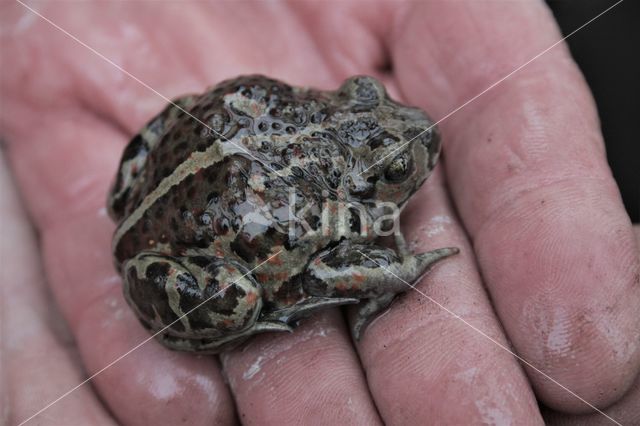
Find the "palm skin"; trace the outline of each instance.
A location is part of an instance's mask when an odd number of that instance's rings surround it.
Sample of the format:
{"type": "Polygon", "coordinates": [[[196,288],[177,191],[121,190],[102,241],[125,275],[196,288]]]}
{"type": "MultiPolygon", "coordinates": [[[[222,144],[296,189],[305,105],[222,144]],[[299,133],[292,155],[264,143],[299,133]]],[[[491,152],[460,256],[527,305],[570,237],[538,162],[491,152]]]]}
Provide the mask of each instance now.
{"type": "MultiPolygon", "coordinates": [[[[408,207],[402,223],[415,252],[446,246],[459,246],[463,254],[439,265],[417,289],[400,297],[355,346],[339,311],[330,311],[304,323],[291,335],[259,335],[244,348],[216,358],[170,352],[151,340],[108,369],[41,415],[56,422],[149,424],[274,423],[309,421],[354,424],[407,424],[423,419],[445,423],[512,422],[533,425],[543,421],[535,397],[548,406],[547,419],[559,422],[600,422],[607,419],[530,367],[525,367],[495,342],[509,347],[539,370],[624,423],[638,421],[636,376],[640,366],[638,260],[637,243],[608,168],[592,99],[565,47],[560,45],[439,124],[445,139],[443,162],[408,207]]],[[[0,128],[18,188],[41,241],[38,247],[15,198],[7,197],[5,217],[17,223],[2,241],[8,267],[2,285],[5,303],[9,346],[7,370],[12,422],[21,421],[83,379],[83,369],[93,374],[148,337],[124,302],[109,250],[113,227],[104,210],[105,196],[124,144],[167,101],[17,4],[3,5],[2,63],[11,64],[2,74],[0,128]],[[56,305],[69,325],[74,345],[58,335],[49,316],[56,305]]],[[[561,38],[544,6],[531,2],[502,4],[463,2],[383,3],[374,8],[369,2],[333,3],[109,3],[57,5],[44,1],[36,9],[166,97],[199,91],[223,79],[244,73],[263,73],[295,84],[334,89],[349,74],[371,74],[382,79],[393,96],[426,109],[436,121],[561,38]]]]}

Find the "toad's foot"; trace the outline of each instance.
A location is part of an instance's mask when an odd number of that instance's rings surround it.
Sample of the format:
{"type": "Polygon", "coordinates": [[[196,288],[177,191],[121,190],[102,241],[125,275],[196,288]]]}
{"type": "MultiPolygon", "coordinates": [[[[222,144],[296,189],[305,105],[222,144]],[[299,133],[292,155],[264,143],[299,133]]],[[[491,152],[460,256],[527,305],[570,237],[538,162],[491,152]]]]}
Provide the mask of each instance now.
{"type": "Polygon", "coordinates": [[[250,336],[261,333],[268,332],[292,332],[293,328],[287,324],[277,321],[257,321],[249,328],[240,332],[231,335],[213,339],[205,338],[184,338],[173,336],[169,334],[163,334],[158,337],[166,347],[175,350],[194,352],[202,354],[215,354],[235,348],[247,340],[250,336]]]}
{"type": "Polygon", "coordinates": [[[289,323],[308,316],[316,311],[321,309],[349,304],[357,304],[360,300],[356,298],[340,298],[318,297],[311,297],[291,306],[272,311],[262,317],[261,320],[282,321],[280,322],[289,323]]]}
{"type": "Polygon", "coordinates": [[[351,244],[347,241],[333,248],[322,252],[309,263],[303,279],[303,285],[306,293],[315,296],[367,299],[359,309],[351,330],[355,339],[359,340],[368,324],[385,309],[386,309],[397,294],[411,289],[431,266],[443,259],[459,252],[458,248],[443,248],[416,255],[406,254],[401,257],[392,249],[378,246],[351,244]]]}

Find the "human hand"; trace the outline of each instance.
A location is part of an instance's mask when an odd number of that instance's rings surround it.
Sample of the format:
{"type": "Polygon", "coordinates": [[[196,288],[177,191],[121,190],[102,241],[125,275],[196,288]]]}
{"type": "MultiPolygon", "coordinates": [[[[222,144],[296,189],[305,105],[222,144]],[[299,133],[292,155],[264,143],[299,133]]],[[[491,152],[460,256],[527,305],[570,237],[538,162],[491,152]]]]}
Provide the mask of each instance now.
{"type": "MultiPolygon", "coordinates": [[[[446,246],[461,246],[463,254],[439,265],[417,289],[400,297],[386,315],[369,328],[361,342],[354,346],[339,312],[332,311],[305,322],[291,335],[258,335],[243,348],[221,357],[229,389],[217,359],[170,352],[151,340],[96,376],[93,383],[108,412],[89,388],[80,388],[57,405],[61,417],[80,410],[108,423],[110,412],[122,423],[230,423],[235,417],[231,394],[242,422],[288,423],[315,416],[325,423],[405,423],[427,418],[440,422],[541,422],[534,392],[549,406],[568,412],[589,412],[589,406],[530,368],[526,377],[515,357],[498,346],[513,343],[516,354],[590,403],[603,407],[621,398],[637,375],[638,361],[638,253],[629,224],[605,161],[595,111],[588,91],[564,47],[558,46],[440,124],[445,141],[444,161],[407,210],[402,224],[417,251],[446,246]]],[[[426,109],[436,121],[559,39],[548,11],[536,4],[388,3],[377,9],[361,7],[363,3],[209,4],[75,4],[64,8],[45,2],[37,10],[168,98],[200,90],[223,79],[243,73],[263,73],[293,83],[334,89],[349,74],[371,74],[382,78],[393,95],[426,109]],[[387,54],[392,58],[392,73],[384,72],[387,54]]],[[[3,35],[3,62],[13,64],[2,76],[2,130],[18,185],[39,233],[47,281],[77,343],[82,362],[91,375],[106,366],[148,337],[124,302],[109,250],[113,226],[104,211],[105,195],[124,144],[166,101],[21,7],[4,5],[20,45],[3,35]]],[[[15,420],[22,420],[81,380],[77,362],[65,354],[67,367],[38,401],[31,401],[15,420]]],[[[619,422],[639,415],[623,405],[640,398],[635,390],[614,411],[619,422]]],[[[46,365],[36,357],[25,366],[46,365]]]]}

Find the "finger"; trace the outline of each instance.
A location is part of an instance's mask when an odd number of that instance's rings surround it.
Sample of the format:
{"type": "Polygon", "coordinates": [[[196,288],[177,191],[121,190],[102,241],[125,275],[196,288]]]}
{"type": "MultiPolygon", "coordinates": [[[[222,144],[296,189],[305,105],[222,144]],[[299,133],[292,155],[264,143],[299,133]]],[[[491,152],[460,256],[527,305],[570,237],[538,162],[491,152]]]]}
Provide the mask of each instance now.
{"type": "Polygon", "coordinates": [[[264,335],[256,337],[242,349],[223,355],[223,364],[236,400],[239,417],[243,423],[290,424],[311,421],[324,424],[381,424],[380,420],[367,389],[366,381],[342,318],[338,310],[333,309],[305,320],[291,335],[264,335]]]}
{"type": "MultiPolygon", "coordinates": [[[[455,204],[470,235],[496,309],[512,343],[524,358],[593,404],[604,406],[618,399],[629,387],[640,366],[640,345],[636,337],[640,322],[636,308],[640,302],[638,260],[629,222],[606,163],[593,102],[584,83],[564,46],[556,47],[441,123],[445,140],[446,172],[455,204]]],[[[547,9],[538,2],[500,4],[467,2],[429,2],[406,7],[398,19],[392,49],[400,89],[409,100],[424,107],[439,119],[561,38],[547,9]]],[[[559,410],[584,411],[591,408],[560,387],[528,368],[528,373],[541,400],[559,410]]]]}
{"type": "MultiPolygon", "coordinates": [[[[637,376],[635,381],[624,396],[615,403],[604,410],[605,414],[620,424],[625,425],[633,425],[640,424],[640,376],[637,376]]],[[[609,423],[600,413],[594,413],[573,415],[548,409],[543,409],[543,413],[546,424],[554,426],[559,425],[574,426],[596,426],[609,423]]]]}
{"type": "Polygon", "coordinates": [[[410,423],[414,419],[428,419],[447,424],[467,423],[472,424],[513,421],[517,423],[540,424],[541,420],[533,394],[518,363],[508,350],[509,345],[492,310],[475,265],[472,249],[448,202],[439,168],[409,204],[402,218],[402,225],[409,238],[409,243],[413,252],[423,252],[442,247],[455,246],[460,248],[460,254],[442,261],[413,289],[398,297],[389,310],[369,328],[358,348],[367,376],[370,388],[383,419],[390,424],[410,423]]]}
{"type": "MultiPolygon", "coordinates": [[[[0,240],[0,257],[3,263],[2,274],[1,303],[3,334],[1,351],[3,360],[2,365],[3,389],[7,404],[4,408],[2,418],[13,424],[21,423],[34,415],[49,401],[53,401],[63,392],[81,382],[84,374],[81,366],[75,360],[72,343],[64,326],[56,326],[64,322],[47,297],[35,236],[13,186],[4,158],[0,150],[0,210],[3,221],[0,240]]],[[[85,387],[66,400],[48,409],[47,418],[50,423],[63,424],[114,424],[113,420],[93,393],[90,387],[85,387]]]]}
{"type": "MultiPolygon", "coordinates": [[[[640,424],[640,376],[638,376],[633,384],[625,395],[621,399],[611,406],[604,410],[606,414],[621,424],[627,425],[640,424]]],[[[603,424],[603,418],[601,414],[570,415],[547,409],[543,411],[546,424],[552,425],[568,425],[592,426],[603,424]]],[[[640,225],[633,225],[634,231],[639,247],[640,245],[640,225]]]]}

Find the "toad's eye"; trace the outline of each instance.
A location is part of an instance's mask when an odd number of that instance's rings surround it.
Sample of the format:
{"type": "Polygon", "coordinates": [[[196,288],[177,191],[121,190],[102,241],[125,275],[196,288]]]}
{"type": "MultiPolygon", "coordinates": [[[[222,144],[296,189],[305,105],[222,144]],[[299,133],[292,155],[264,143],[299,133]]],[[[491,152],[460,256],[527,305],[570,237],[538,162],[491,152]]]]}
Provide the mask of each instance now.
{"type": "Polygon", "coordinates": [[[394,183],[398,183],[406,178],[410,169],[411,163],[410,165],[411,160],[410,155],[405,151],[394,158],[389,164],[386,169],[384,173],[385,179],[389,182],[394,183]]]}

